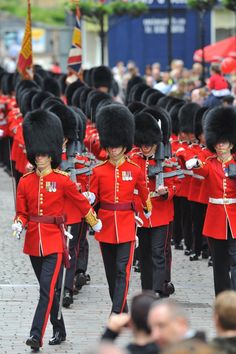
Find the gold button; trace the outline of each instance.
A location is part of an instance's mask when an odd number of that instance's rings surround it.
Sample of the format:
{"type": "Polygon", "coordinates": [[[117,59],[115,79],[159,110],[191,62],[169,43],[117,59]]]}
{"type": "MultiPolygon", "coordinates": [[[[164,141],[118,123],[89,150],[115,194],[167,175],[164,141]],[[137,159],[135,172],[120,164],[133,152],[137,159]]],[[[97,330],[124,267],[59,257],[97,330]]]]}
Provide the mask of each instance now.
{"type": "Polygon", "coordinates": [[[39,213],[40,216],[44,215],[42,214],[44,213],[39,213]]]}
{"type": "Polygon", "coordinates": [[[41,210],[40,208],[40,213],[43,212],[42,208],[41,210]]]}
{"type": "Polygon", "coordinates": [[[40,193],[40,197],[43,197],[43,195],[44,194],[40,193]]]}
{"type": "Polygon", "coordinates": [[[40,201],[40,204],[43,204],[43,201],[40,201]]]}

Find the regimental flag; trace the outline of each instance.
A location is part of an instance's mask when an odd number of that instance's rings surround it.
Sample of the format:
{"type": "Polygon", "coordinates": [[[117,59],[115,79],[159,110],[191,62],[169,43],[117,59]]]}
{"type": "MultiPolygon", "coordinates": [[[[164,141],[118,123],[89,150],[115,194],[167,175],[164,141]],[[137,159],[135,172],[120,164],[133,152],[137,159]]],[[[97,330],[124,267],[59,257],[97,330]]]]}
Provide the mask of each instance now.
{"type": "Polygon", "coordinates": [[[33,62],[32,45],[32,41],[31,20],[31,13],[30,0],[28,0],[28,9],[24,36],[20,53],[18,59],[17,65],[17,69],[24,79],[33,79],[33,62]]]}
{"type": "Polygon", "coordinates": [[[80,71],[82,62],[82,38],[80,22],[80,12],[78,4],[76,4],[76,24],[73,31],[72,40],[72,44],[69,53],[68,58],[68,62],[67,60],[69,70],[77,74],[78,75],[80,71]]]}

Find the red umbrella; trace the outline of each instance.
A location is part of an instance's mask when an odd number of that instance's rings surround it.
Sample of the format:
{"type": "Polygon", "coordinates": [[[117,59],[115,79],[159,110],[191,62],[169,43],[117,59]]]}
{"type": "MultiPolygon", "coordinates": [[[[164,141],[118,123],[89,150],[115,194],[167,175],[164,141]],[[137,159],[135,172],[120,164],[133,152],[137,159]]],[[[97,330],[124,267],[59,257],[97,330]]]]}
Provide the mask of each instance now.
{"type": "MultiPolygon", "coordinates": [[[[205,62],[219,62],[223,60],[223,59],[227,57],[231,57],[236,58],[236,36],[231,36],[233,37],[230,37],[210,45],[204,47],[204,54],[205,62]]],[[[197,49],[194,53],[193,60],[201,62],[202,60],[202,49],[197,49]]]]}

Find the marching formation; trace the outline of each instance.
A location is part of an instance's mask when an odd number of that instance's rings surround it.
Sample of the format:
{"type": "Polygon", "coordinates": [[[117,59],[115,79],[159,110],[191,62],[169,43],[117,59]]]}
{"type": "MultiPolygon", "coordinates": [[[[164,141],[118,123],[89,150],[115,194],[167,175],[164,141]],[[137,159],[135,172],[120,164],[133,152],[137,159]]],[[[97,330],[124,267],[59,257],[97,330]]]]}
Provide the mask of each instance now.
{"type": "Polygon", "coordinates": [[[28,254],[39,285],[39,300],[26,344],[36,351],[43,345],[43,337],[49,317],[53,327],[53,335],[48,344],[57,345],[66,340],[66,330],[61,310],[73,304],[73,294],[78,292],[90,279],[87,270],[89,247],[86,234],[91,231],[99,243],[111,300],[111,314],[128,313],[127,297],[132,264],[140,273],[140,289],[152,291],[156,299],[170,297],[178,286],[171,281],[171,245],[186,254],[186,261],[199,261],[201,257],[209,259],[208,265],[212,265],[216,295],[224,290],[236,288],[236,163],[235,159],[236,131],[236,110],[232,107],[207,108],[161,92],[146,85],[138,75],[129,80],[124,104],[117,99],[114,80],[111,70],[105,66],[96,67],[84,72],[83,79],[72,80],[64,74],[54,74],[34,66],[34,80],[22,80],[17,73],[10,74],[0,68],[0,158],[7,172],[15,178],[16,194],[16,213],[12,227],[14,234],[19,238],[25,228],[24,253],[28,254]]]}

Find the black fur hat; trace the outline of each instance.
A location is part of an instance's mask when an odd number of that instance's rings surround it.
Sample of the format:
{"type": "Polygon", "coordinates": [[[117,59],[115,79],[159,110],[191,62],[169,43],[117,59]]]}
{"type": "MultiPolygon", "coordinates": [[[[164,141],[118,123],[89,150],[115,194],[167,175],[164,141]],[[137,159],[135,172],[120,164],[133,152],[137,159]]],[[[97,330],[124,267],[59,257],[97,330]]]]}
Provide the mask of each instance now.
{"type": "Polygon", "coordinates": [[[137,101],[141,101],[142,93],[150,87],[144,83],[139,83],[132,87],[132,88],[129,95],[129,102],[137,101]]]}
{"type": "Polygon", "coordinates": [[[128,105],[128,109],[130,110],[132,114],[136,114],[143,110],[144,109],[148,107],[143,103],[141,102],[135,102],[137,101],[133,102],[128,105]]]}
{"type": "Polygon", "coordinates": [[[30,89],[35,88],[41,89],[40,88],[37,84],[37,83],[31,80],[21,80],[17,81],[15,89],[16,93],[16,99],[17,103],[19,103],[21,92],[26,89],[30,89]]]}
{"type": "Polygon", "coordinates": [[[187,104],[183,105],[179,111],[179,128],[181,132],[188,133],[194,133],[194,117],[196,113],[200,108],[200,107],[198,104],[194,103],[185,103],[187,104]]]}
{"type": "Polygon", "coordinates": [[[142,94],[141,98],[141,102],[144,103],[146,103],[147,99],[151,94],[156,93],[156,90],[154,88],[148,87],[142,94]]]}
{"type": "Polygon", "coordinates": [[[65,95],[67,100],[67,104],[70,105],[72,105],[72,97],[76,89],[77,89],[82,86],[84,86],[84,83],[80,80],[79,79],[75,81],[69,85],[67,87],[65,91],[65,95]]]}
{"type": "Polygon", "coordinates": [[[81,143],[82,144],[84,140],[85,136],[86,128],[86,122],[87,120],[85,115],[81,109],[77,107],[73,107],[73,110],[76,114],[78,121],[78,128],[77,126],[78,132],[78,137],[81,143]]]}
{"type": "Polygon", "coordinates": [[[93,91],[93,89],[89,87],[84,87],[84,89],[80,96],[80,105],[79,105],[82,111],[86,114],[86,103],[88,96],[91,91],[93,91]]]}
{"type": "Polygon", "coordinates": [[[201,107],[196,113],[194,117],[194,127],[195,137],[198,138],[203,132],[203,117],[205,114],[209,109],[208,107],[201,107]]]}
{"type": "Polygon", "coordinates": [[[61,121],[63,129],[64,137],[71,141],[74,140],[74,141],[78,139],[77,131],[78,129],[77,124],[77,120],[76,115],[72,108],[63,104],[57,103],[56,103],[50,108],[50,112],[51,112],[58,116],[58,117],[61,121]]]}
{"type": "Polygon", "coordinates": [[[128,81],[126,91],[126,97],[125,101],[126,105],[130,103],[129,99],[129,95],[132,88],[134,86],[137,84],[141,83],[143,84],[145,83],[143,78],[140,76],[135,76],[133,77],[128,81]]]}
{"type": "Polygon", "coordinates": [[[151,146],[155,144],[157,145],[161,142],[162,138],[162,133],[157,121],[151,114],[143,111],[138,113],[135,116],[135,145],[139,147],[143,145],[151,146]]]}
{"type": "Polygon", "coordinates": [[[86,114],[87,118],[91,119],[91,121],[95,123],[96,121],[96,110],[99,103],[101,101],[105,99],[111,99],[111,98],[108,94],[101,92],[95,90],[95,92],[90,92],[86,103],[86,114]]]}
{"type": "Polygon", "coordinates": [[[180,134],[179,133],[179,116],[178,118],[180,108],[186,103],[183,102],[179,102],[173,106],[169,112],[169,113],[171,120],[171,125],[172,133],[176,135],[180,134]]]}
{"type": "Polygon", "coordinates": [[[1,80],[1,86],[3,94],[7,95],[11,95],[13,93],[14,89],[13,81],[14,75],[13,73],[9,73],[5,72],[1,80]]]}
{"type": "Polygon", "coordinates": [[[157,90],[154,91],[157,91],[153,93],[148,96],[146,100],[146,104],[151,106],[156,105],[157,105],[159,100],[163,97],[165,96],[161,91],[157,90]]]}
{"type": "Polygon", "coordinates": [[[63,140],[63,131],[61,123],[58,117],[54,114],[48,111],[44,110],[37,110],[27,113],[23,122],[23,133],[26,149],[27,157],[29,161],[32,165],[36,166],[35,161],[36,155],[41,154],[45,154],[49,155],[52,159],[52,168],[58,167],[61,161],[62,148],[63,140]]]}
{"type": "Polygon", "coordinates": [[[43,79],[43,90],[51,93],[57,97],[60,97],[61,95],[61,91],[60,86],[57,80],[51,77],[50,77],[43,79]]]}
{"type": "Polygon", "coordinates": [[[218,143],[227,141],[234,145],[232,152],[236,150],[236,112],[235,108],[231,107],[216,107],[209,110],[204,120],[204,131],[206,143],[208,148],[213,152],[215,152],[214,146],[218,143]]]}
{"type": "Polygon", "coordinates": [[[78,88],[74,91],[71,102],[72,102],[72,105],[76,107],[80,107],[80,98],[82,93],[87,86],[82,86],[78,88]]]}
{"type": "Polygon", "coordinates": [[[95,67],[92,72],[92,86],[96,88],[102,87],[106,87],[109,89],[111,88],[112,84],[113,76],[111,71],[109,67],[102,65],[98,67],[95,67]]]}
{"type": "Polygon", "coordinates": [[[161,129],[163,137],[163,143],[168,145],[171,132],[171,128],[170,117],[167,111],[161,108],[162,107],[149,107],[144,109],[144,112],[151,114],[157,121],[161,127],[161,129]]]}
{"type": "Polygon", "coordinates": [[[42,105],[43,101],[50,97],[54,97],[53,94],[49,93],[50,92],[39,91],[33,98],[31,102],[31,109],[33,110],[42,108],[41,107],[41,103],[42,105]]]}
{"type": "Polygon", "coordinates": [[[20,111],[24,117],[30,110],[31,112],[31,105],[33,97],[39,92],[39,90],[35,88],[33,88],[30,90],[28,89],[23,91],[22,94],[22,96],[20,100],[20,106],[19,104],[20,111]]]}
{"type": "Polygon", "coordinates": [[[111,104],[100,109],[97,115],[96,120],[97,129],[99,134],[101,146],[104,148],[113,147],[126,147],[126,153],[132,149],[134,141],[135,125],[133,116],[129,109],[123,105],[119,104],[111,104]]]}
{"type": "Polygon", "coordinates": [[[173,107],[174,106],[179,103],[180,103],[184,104],[185,102],[185,101],[176,97],[168,96],[169,98],[169,100],[165,108],[169,113],[170,111],[173,107]]]}
{"type": "Polygon", "coordinates": [[[166,109],[167,106],[173,98],[170,96],[166,96],[168,95],[161,97],[158,101],[158,106],[159,106],[164,109],[166,109]]]}
{"type": "Polygon", "coordinates": [[[58,97],[49,97],[47,98],[43,101],[41,105],[41,109],[50,109],[50,107],[52,107],[55,103],[59,103],[64,104],[62,100],[58,97]]]}

